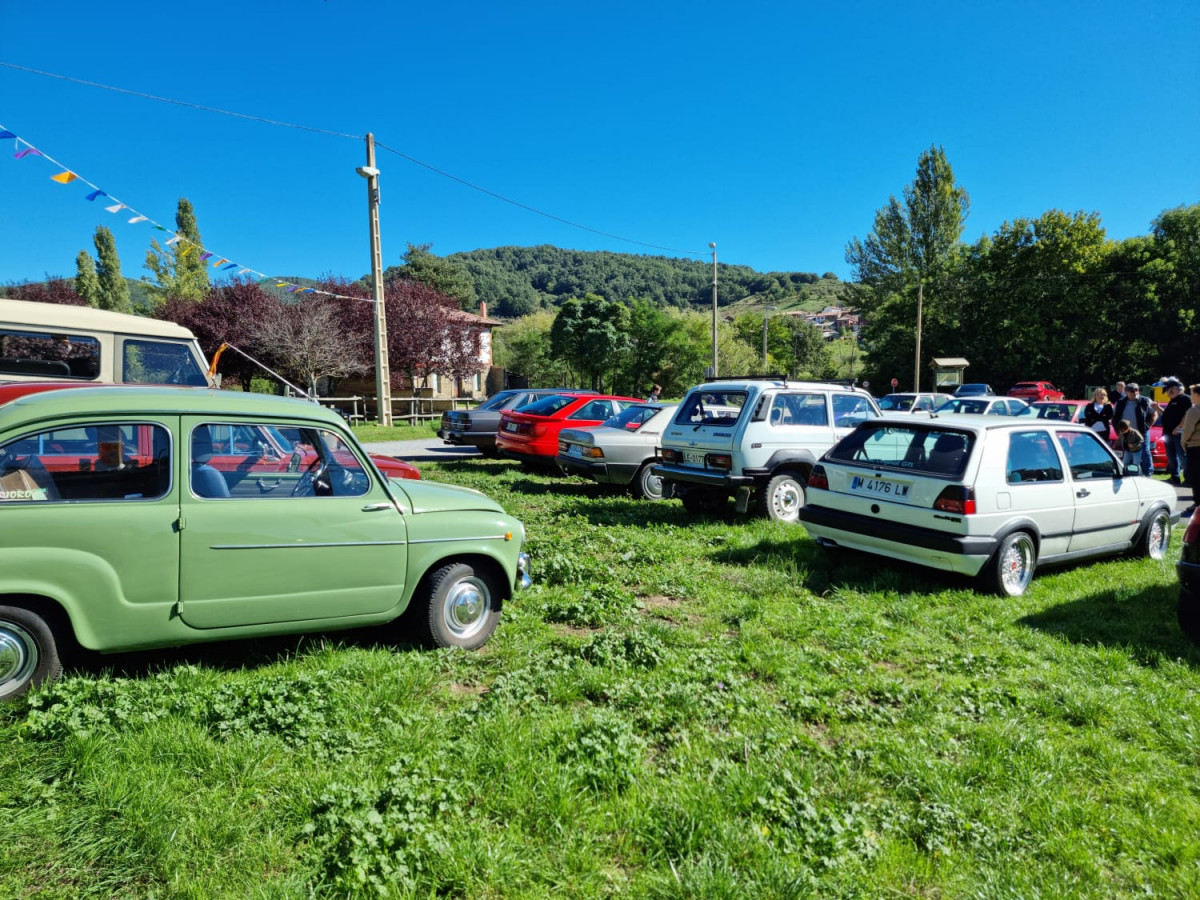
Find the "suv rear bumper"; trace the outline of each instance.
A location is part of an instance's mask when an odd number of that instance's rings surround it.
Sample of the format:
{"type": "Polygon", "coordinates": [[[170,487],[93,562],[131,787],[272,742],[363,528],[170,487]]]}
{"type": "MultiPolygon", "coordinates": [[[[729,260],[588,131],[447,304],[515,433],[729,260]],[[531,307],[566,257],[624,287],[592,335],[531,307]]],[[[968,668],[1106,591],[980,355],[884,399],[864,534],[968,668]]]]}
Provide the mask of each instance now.
{"type": "Polygon", "coordinates": [[[863,515],[813,505],[811,501],[800,510],[800,520],[814,537],[831,541],[840,546],[862,550],[968,575],[976,575],[999,546],[999,540],[992,536],[958,535],[863,515]]]}
{"type": "Polygon", "coordinates": [[[660,463],[654,466],[653,472],[667,482],[680,482],[731,491],[743,486],[753,486],[756,480],[748,475],[738,475],[716,470],[704,470],[687,467],[674,466],[660,463]]]}

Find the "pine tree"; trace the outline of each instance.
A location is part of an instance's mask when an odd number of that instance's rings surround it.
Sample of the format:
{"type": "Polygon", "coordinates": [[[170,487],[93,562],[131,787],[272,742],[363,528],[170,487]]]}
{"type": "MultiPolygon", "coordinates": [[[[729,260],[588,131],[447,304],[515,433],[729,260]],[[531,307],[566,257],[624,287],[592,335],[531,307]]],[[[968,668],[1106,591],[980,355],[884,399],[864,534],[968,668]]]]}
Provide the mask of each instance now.
{"type": "Polygon", "coordinates": [[[151,249],[147,252],[146,267],[153,273],[156,284],[149,286],[157,304],[161,304],[167,297],[176,297],[196,302],[202,301],[211,289],[207,266],[201,259],[203,245],[193,206],[187,198],[179,198],[176,216],[176,234],[183,239],[168,247],[164,247],[152,239],[151,249]]]}
{"type": "Polygon", "coordinates": [[[101,290],[96,271],[94,260],[86,250],[81,250],[77,257],[77,272],[75,280],[75,291],[90,307],[99,307],[101,290]]]}
{"type": "Polygon", "coordinates": [[[103,226],[97,226],[94,239],[98,256],[96,270],[99,287],[98,307],[102,309],[125,313],[132,313],[132,303],[128,285],[122,275],[114,238],[110,230],[103,226]]]}

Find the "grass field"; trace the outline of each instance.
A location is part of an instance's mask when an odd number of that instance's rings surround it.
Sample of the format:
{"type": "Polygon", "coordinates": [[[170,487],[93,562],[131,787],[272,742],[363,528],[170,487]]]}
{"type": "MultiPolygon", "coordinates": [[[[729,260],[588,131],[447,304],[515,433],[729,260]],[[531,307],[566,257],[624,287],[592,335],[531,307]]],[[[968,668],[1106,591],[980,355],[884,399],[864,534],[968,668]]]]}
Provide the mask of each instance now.
{"type": "Polygon", "coordinates": [[[483,489],[525,520],[537,586],[512,601],[492,642],[480,653],[416,651],[387,630],[228,644],[109,658],[77,670],[58,685],[0,711],[0,897],[162,897],[166,898],[356,896],[557,897],[1200,897],[1200,656],[1174,624],[1176,535],[1169,561],[1117,560],[1041,574],[1023,599],[979,595],[957,579],[853,554],[827,556],[799,529],[755,519],[689,519],[678,503],[643,504],[583,482],[526,475],[509,463],[476,460],[423,467],[424,476],[483,489]]]}

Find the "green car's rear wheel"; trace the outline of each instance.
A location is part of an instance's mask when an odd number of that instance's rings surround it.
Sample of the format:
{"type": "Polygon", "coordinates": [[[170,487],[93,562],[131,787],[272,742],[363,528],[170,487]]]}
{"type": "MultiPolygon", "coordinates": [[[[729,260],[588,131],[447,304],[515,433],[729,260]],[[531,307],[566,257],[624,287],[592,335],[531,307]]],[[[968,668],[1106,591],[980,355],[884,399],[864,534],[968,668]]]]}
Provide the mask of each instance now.
{"type": "Polygon", "coordinates": [[[49,625],[39,615],[19,607],[0,606],[0,701],[23,695],[33,685],[55,680],[61,673],[62,667],[54,634],[49,625]]]}

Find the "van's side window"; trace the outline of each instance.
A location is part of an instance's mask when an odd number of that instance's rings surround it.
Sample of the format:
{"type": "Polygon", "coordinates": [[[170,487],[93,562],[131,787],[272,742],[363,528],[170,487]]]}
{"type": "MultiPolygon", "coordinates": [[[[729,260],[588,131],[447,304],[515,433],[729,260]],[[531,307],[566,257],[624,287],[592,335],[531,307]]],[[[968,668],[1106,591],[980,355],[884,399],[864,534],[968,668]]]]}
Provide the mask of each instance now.
{"type": "Polygon", "coordinates": [[[123,343],[121,380],[127,383],[207,386],[206,374],[201,371],[188,345],[159,340],[126,338],[123,343]]]}
{"type": "Polygon", "coordinates": [[[95,338],[79,335],[0,330],[0,374],[43,376],[56,379],[63,378],[96,379],[100,372],[100,344],[95,338]]]}

